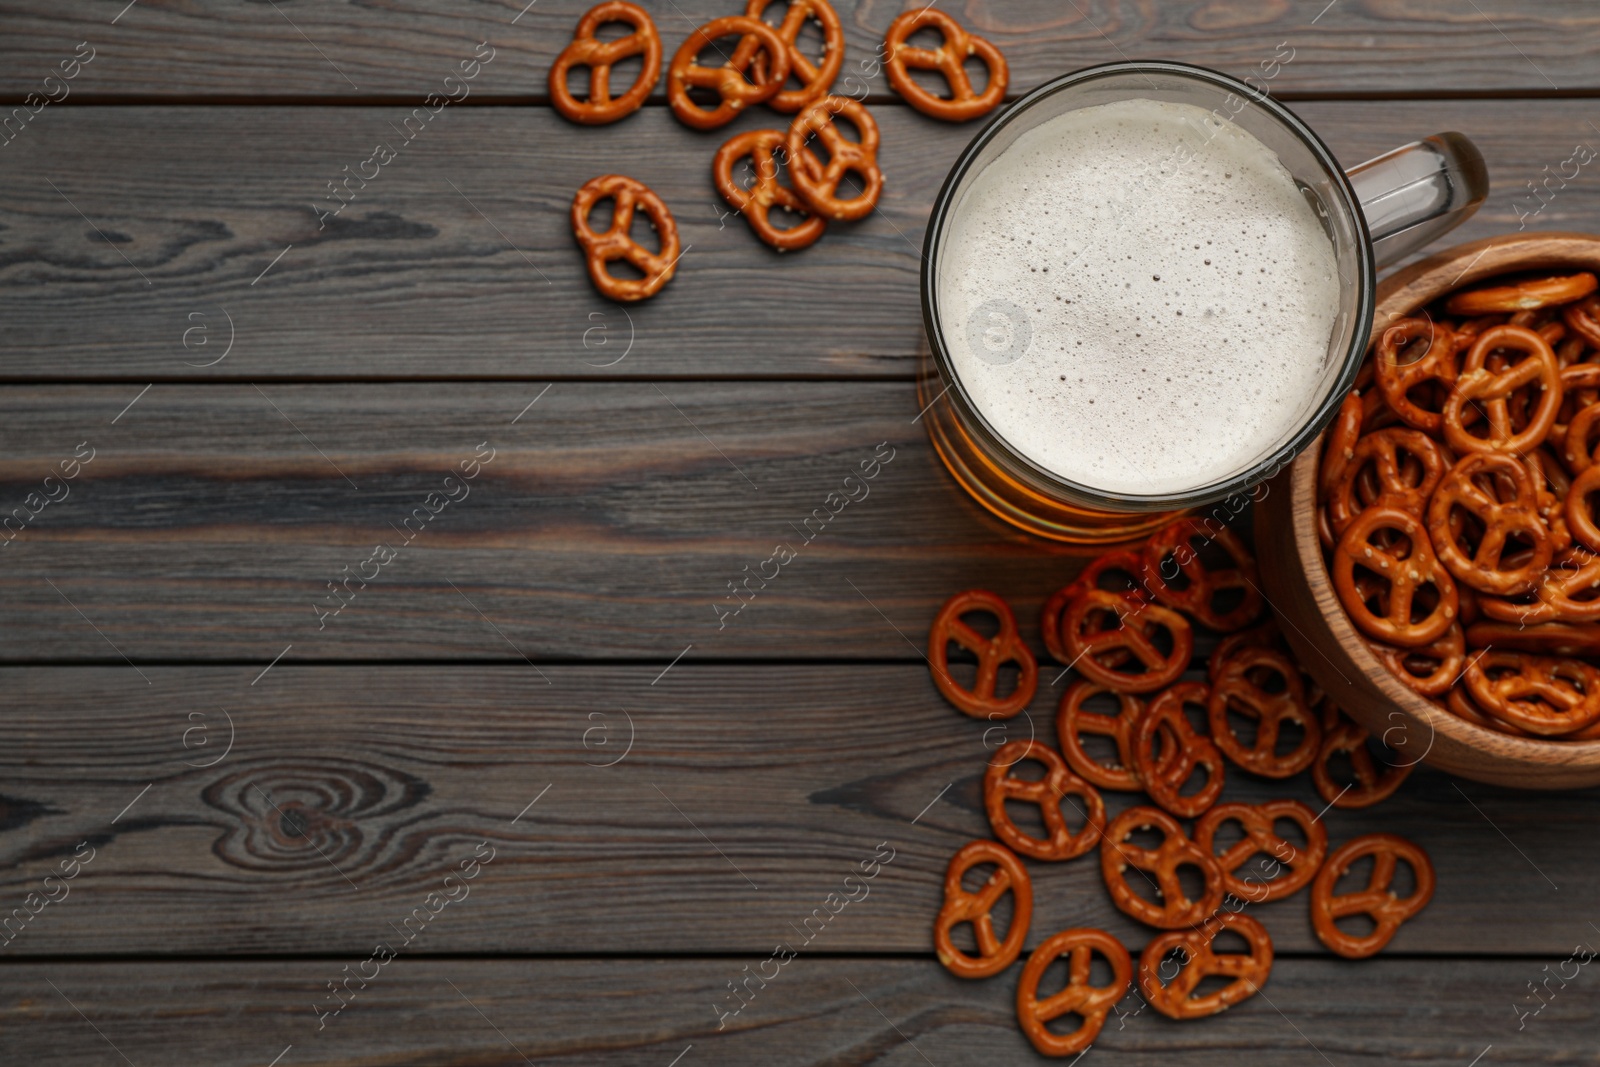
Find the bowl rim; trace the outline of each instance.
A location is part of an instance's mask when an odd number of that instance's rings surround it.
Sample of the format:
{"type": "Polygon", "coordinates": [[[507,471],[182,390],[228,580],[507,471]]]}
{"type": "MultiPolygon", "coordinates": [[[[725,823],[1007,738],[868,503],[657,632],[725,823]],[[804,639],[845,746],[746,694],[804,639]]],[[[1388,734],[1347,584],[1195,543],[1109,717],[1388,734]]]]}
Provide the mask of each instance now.
{"type": "MultiPolygon", "coordinates": [[[[1398,270],[1380,283],[1375,317],[1368,341],[1368,351],[1386,325],[1447,293],[1495,276],[1549,268],[1583,266],[1600,273],[1600,235],[1563,231],[1538,231],[1501,235],[1453,246],[1398,270]],[[1464,260],[1470,260],[1455,278],[1440,288],[1435,283],[1464,260]],[[1531,255],[1522,246],[1530,244],[1541,246],[1531,255]]],[[[1500,761],[1543,765],[1600,766],[1600,739],[1577,741],[1518,736],[1478,726],[1442,708],[1404,684],[1376,657],[1336,596],[1337,611],[1322,610],[1325,623],[1355,668],[1367,675],[1385,698],[1432,730],[1429,749],[1438,734],[1476,751],[1487,752],[1500,761]]],[[[1324,429],[1291,466],[1291,504],[1310,501],[1310,508],[1291,507],[1292,536],[1308,580],[1334,588],[1315,525],[1318,474],[1328,431],[1324,429]]]]}

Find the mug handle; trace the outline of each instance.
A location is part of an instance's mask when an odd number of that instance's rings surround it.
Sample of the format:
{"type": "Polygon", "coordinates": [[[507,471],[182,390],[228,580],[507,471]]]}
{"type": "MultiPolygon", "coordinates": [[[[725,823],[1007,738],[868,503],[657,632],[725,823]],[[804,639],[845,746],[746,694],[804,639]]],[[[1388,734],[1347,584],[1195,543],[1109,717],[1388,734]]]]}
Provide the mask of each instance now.
{"type": "Polygon", "coordinates": [[[1444,132],[1395,149],[1346,171],[1366,218],[1371,236],[1375,263],[1378,268],[1389,266],[1429,243],[1469,218],[1479,207],[1489,191],[1489,177],[1483,157],[1474,144],[1459,132],[1444,132]]]}

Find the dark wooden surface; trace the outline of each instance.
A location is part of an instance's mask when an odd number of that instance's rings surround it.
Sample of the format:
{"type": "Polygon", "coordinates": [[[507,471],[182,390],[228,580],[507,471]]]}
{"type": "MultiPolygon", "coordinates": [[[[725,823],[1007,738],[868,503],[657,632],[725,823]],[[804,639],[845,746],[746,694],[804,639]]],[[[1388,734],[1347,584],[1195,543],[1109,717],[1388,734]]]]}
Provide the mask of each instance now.
{"type": "MultiPolygon", "coordinates": [[[[319,1033],[313,992],[348,960],[21,964],[0,971],[0,996],[29,1027],[15,1052],[35,1067],[121,1063],[113,1044],[137,1065],[168,1062],[175,1046],[216,1067],[259,1067],[284,1053],[283,1064],[346,1065],[668,1064],[672,1061],[784,1065],[875,1064],[894,1066],[1039,1062],[1013,1022],[1013,981],[961,982],[926,961],[841,958],[794,960],[720,1033],[715,1005],[751,958],[599,960],[400,959],[319,1033]]],[[[1599,1022],[1592,994],[1561,992],[1510,1041],[1504,1031],[1511,997],[1541,965],[1533,960],[1423,960],[1390,958],[1358,963],[1328,959],[1282,959],[1259,996],[1205,1026],[1174,1023],[1128,1000],[1084,1060],[1152,1067],[1393,1063],[1461,1067],[1491,1047],[1479,1064],[1593,1063],[1592,1035],[1599,1022]]]]}
{"type": "MultiPolygon", "coordinates": [[[[909,111],[869,78],[889,181],[880,212],[797,255],[771,255],[716,200],[706,172],[719,135],[690,133],[656,105],[612,128],[576,129],[543,107],[546,69],[585,3],[479,4],[69,0],[52,6],[0,2],[0,100],[15,108],[85,39],[96,57],[0,154],[0,514],[27,503],[58,463],[92,447],[94,459],[0,551],[0,911],[18,907],[84,841],[95,858],[0,951],[0,1064],[436,1065],[959,1064],[1034,1062],[1011,1017],[1015,975],[961,983],[937,965],[928,942],[946,857],[985,829],[977,782],[998,736],[939,701],[921,658],[932,612],[955,589],[986,586],[1010,598],[1035,648],[1038,603],[1082,561],[1003,529],[960,495],[926,445],[911,381],[922,340],[915,291],[923,226],[938,182],[975,127],[947,127],[909,111]],[[626,314],[592,295],[570,242],[564,211],[577,184],[612,168],[647,179],[673,206],[690,249],[665,293],[626,314]],[[321,232],[320,195],[485,39],[498,50],[463,105],[449,107],[321,232]],[[357,968],[483,841],[495,858],[340,1015],[317,1027],[330,982],[357,968]],[[729,982],[755,970],[884,841],[895,860],[723,1030],[729,982]],[[398,528],[483,441],[495,459],[410,542],[398,528]],[[808,544],[800,526],[882,442],[894,460],[808,544]],[[722,628],[716,606],[783,541],[799,556],[722,628]],[[399,554],[320,629],[316,606],[383,541],[399,554]]],[[[1260,909],[1281,955],[1264,994],[1205,1024],[1177,1026],[1147,1010],[1110,1026],[1086,1062],[1143,1064],[1594,1063],[1600,1033],[1592,967],[1539,1002],[1528,989],[1600,934],[1600,792],[1521,794],[1420,771],[1379,810],[1326,815],[1333,840],[1383,828],[1420,841],[1438,865],[1438,896],[1376,961],[1336,961],[1311,937],[1303,895],[1260,909]]],[[[1075,67],[1133,56],[1188,60],[1247,75],[1287,42],[1295,57],[1270,81],[1349,164],[1441,128],[1463,130],[1483,147],[1495,189],[1462,238],[1514,231],[1539,204],[1528,187],[1600,137],[1600,18],[1588,3],[1496,0],[1135,3],[974,0],[945,6],[1008,50],[1018,92],[1075,67]]],[[[1033,943],[1071,923],[1107,927],[1136,949],[1149,935],[1110,906],[1092,860],[1041,866],[1033,943]]],[[[1521,225],[1594,231],[1600,181],[1588,166],[1521,225]]],[[[903,4],[841,1],[852,74],[903,4]]],[[[1052,739],[1059,671],[1045,667],[1034,706],[1004,734],[1052,739]]],[[[735,4],[652,3],[670,50],[697,23],[735,4]]],[[[1228,796],[1268,796],[1265,783],[1235,774],[1228,796]]]]}
{"type": "MultiPolygon", "coordinates": [[[[0,779],[15,802],[3,892],[21,897],[83,839],[100,851],[57,911],[47,908],[9,949],[27,955],[363,952],[485,839],[499,852],[449,921],[429,928],[429,952],[766,952],[885,840],[896,856],[816,946],[838,952],[926,954],[946,860],[962,843],[988,834],[979,791],[986,762],[1003,737],[943,706],[923,666],[678,666],[652,685],[660,666],[276,667],[252,686],[260,668],[175,668],[7,669],[0,679],[12,739],[0,755],[0,779]],[[313,808],[304,838],[285,836],[280,812],[262,794],[313,808]],[[111,821],[147,785],[152,785],[125,816],[111,821]]],[[[1593,838],[1600,790],[1550,796],[1486,787],[1423,770],[1385,807],[1324,816],[1333,841],[1385,829],[1422,841],[1434,856],[1440,884],[1433,904],[1393,942],[1396,953],[1566,954],[1600,910],[1591,853],[1569,843],[1593,838]]],[[[1069,925],[1099,926],[1138,946],[1148,934],[1113,908],[1094,861],[1035,865],[1037,906],[1030,945],[1069,925]]],[[[1318,952],[1303,894],[1257,909],[1283,952],[1318,952]]],[[[1224,795],[1248,801],[1290,794],[1322,810],[1307,778],[1274,784],[1234,772],[1224,795]]],[[[1003,733],[1054,742],[1055,687],[1003,733]]],[[[1108,806],[1119,811],[1132,797],[1107,793],[1108,806]]]]}
{"type": "MultiPolygon", "coordinates": [[[[1006,50],[1018,92],[1070,70],[1125,58],[1161,58],[1192,62],[1257,78],[1284,41],[1295,51],[1273,80],[1273,90],[1303,93],[1575,91],[1600,87],[1593,55],[1600,42],[1600,18],[1585,0],[1430,2],[1417,0],[1217,0],[962,0],[940,6],[1006,50]]],[[[450,73],[458,57],[486,39],[498,50],[492,78],[473,94],[543,101],[549,64],[569,40],[586,0],[498,0],[468,5],[429,0],[389,6],[290,0],[245,5],[219,0],[142,0],[118,18],[127,0],[65,0],[47,7],[9,0],[0,9],[8,33],[0,48],[0,91],[21,95],[85,38],[98,50],[77,91],[102,96],[294,98],[411,97],[450,73]]],[[[846,28],[846,73],[875,56],[889,22],[908,5],[880,0],[839,0],[835,5],[846,28]]],[[[668,58],[696,25],[744,6],[707,0],[642,0],[659,27],[668,58]]],[[[891,96],[882,74],[868,81],[869,92],[891,96]]]]}
{"type": "MultiPolygon", "coordinates": [[[[923,342],[917,288],[923,228],[937,188],[974,129],[933,121],[903,106],[877,107],[887,185],[878,211],[859,224],[837,224],[813,248],[781,256],[757,242],[711,187],[710,159],[725,135],[691,132],[661,108],[649,108],[614,126],[578,130],[543,107],[447,107],[321,230],[316,208],[330,206],[326,184],[357,168],[410,112],[408,107],[47,107],[0,155],[7,199],[0,209],[0,279],[7,285],[6,330],[15,343],[0,378],[148,381],[393,378],[682,378],[911,377],[923,342]],[[576,187],[610,170],[647,180],[671,205],[687,248],[674,281],[649,303],[622,309],[595,295],[573,245],[565,212],[576,187]]],[[[1592,163],[1541,205],[1527,184],[1560,173],[1578,143],[1600,145],[1599,119],[1590,100],[1311,101],[1295,106],[1348,166],[1442,129],[1472,136],[1491,163],[1492,193],[1461,239],[1518,229],[1585,229],[1600,207],[1592,163]]],[[[762,108],[730,128],[778,125],[762,108]]]]}

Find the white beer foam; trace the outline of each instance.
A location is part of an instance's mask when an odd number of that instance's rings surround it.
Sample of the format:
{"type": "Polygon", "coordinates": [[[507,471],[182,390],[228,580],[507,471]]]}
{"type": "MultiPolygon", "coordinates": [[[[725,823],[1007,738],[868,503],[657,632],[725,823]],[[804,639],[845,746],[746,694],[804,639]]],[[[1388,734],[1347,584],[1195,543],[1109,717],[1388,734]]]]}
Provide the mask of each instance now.
{"type": "Polygon", "coordinates": [[[1341,295],[1331,240],[1275,153],[1245,130],[1193,105],[1134,99],[1070,111],[1026,132],[971,181],[940,250],[940,319],[956,372],[973,402],[996,432],[1035,463],[1074,482],[1110,492],[1137,495],[1188,491],[1216,483],[1262,459],[1301,426],[1318,392],[1341,295]]]}

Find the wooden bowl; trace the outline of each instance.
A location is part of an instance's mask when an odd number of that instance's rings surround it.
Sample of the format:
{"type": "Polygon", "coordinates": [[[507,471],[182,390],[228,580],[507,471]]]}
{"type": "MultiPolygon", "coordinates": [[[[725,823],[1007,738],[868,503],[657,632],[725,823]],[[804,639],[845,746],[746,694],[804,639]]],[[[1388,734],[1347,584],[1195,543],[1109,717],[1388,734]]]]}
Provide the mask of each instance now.
{"type": "MultiPolygon", "coordinates": [[[[1333,587],[1316,530],[1315,497],[1325,433],[1272,483],[1257,508],[1257,540],[1263,584],[1303,669],[1351,716],[1396,749],[1402,762],[1424,761],[1447,772],[1486,783],[1530,789],[1565,789],[1600,785],[1600,740],[1580,742],[1515,737],[1468,723],[1408,688],[1378,660],[1346,615],[1333,587]]],[[[1380,283],[1372,338],[1389,324],[1446,293],[1493,276],[1525,270],[1588,270],[1600,273],[1600,237],[1570,233],[1513,234],[1457,246],[1401,270],[1380,283]]]]}

